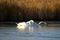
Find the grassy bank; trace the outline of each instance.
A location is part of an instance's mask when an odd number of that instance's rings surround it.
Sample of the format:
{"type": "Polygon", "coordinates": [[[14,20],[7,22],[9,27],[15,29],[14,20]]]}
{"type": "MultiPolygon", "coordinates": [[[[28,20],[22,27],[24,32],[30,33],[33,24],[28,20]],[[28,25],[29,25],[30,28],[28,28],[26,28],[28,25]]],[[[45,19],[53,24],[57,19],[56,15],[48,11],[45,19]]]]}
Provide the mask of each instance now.
{"type": "Polygon", "coordinates": [[[40,20],[49,21],[60,21],[60,0],[0,0],[0,21],[26,21],[31,19],[35,20],[39,20],[38,21],[40,20]]]}

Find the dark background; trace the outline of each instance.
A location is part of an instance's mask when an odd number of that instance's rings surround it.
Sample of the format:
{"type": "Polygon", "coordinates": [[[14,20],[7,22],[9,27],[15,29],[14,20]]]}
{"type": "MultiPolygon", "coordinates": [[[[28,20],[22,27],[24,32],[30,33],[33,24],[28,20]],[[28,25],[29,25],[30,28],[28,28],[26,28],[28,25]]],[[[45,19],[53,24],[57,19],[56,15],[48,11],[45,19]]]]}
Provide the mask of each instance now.
{"type": "Polygon", "coordinates": [[[33,0],[32,1],[24,0],[0,0],[0,22],[8,22],[6,21],[11,22],[9,21],[14,22],[19,21],[23,21],[32,20],[30,19],[37,21],[42,21],[40,20],[45,21],[60,21],[60,0],[40,0],[36,1],[38,0],[33,1],[33,0]]]}

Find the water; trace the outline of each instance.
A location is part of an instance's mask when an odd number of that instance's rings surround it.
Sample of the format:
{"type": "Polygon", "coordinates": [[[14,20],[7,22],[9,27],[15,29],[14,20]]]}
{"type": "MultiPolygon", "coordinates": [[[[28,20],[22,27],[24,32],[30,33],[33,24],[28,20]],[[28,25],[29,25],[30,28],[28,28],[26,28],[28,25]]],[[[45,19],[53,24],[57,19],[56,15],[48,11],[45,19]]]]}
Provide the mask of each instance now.
{"type": "Polygon", "coordinates": [[[13,25],[11,24],[7,25],[9,24],[3,24],[1,25],[0,26],[0,40],[60,40],[60,24],[48,24],[48,26],[44,26],[36,27],[28,27],[24,29],[25,28],[18,29],[20,28],[16,28],[18,27],[14,24],[13,25]]]}

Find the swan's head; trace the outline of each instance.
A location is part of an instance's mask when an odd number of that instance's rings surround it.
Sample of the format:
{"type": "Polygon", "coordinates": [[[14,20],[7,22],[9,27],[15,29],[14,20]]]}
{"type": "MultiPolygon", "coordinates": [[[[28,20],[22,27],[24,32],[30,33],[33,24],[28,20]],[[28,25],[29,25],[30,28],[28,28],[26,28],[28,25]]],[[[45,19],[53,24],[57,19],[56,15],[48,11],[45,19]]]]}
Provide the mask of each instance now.
{"type": "Polygon", "coordinates": [[[32,23],[34,23],[34,21],[32,20],[29,21],[32,23]]]}
{"type": "Polygon", "coordinates": [[[32,20],[25,22],[29,25],[30,25],[35,22],[32,20]]]}

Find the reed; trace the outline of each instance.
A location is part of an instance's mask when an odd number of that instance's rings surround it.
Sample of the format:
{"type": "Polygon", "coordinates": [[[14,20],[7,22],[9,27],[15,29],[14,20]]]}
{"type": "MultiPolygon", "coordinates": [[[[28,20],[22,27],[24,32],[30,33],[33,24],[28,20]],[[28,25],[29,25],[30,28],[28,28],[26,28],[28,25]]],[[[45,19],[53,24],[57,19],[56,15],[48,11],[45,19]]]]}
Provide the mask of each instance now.
{"type": "Polygon", "coordinates": [[[51,21],[60,21],[60,0],[0,0],[0,21],[24,21],[32,19],[34,20],[38,20],[51,21]]]}

